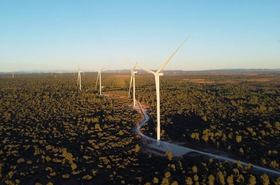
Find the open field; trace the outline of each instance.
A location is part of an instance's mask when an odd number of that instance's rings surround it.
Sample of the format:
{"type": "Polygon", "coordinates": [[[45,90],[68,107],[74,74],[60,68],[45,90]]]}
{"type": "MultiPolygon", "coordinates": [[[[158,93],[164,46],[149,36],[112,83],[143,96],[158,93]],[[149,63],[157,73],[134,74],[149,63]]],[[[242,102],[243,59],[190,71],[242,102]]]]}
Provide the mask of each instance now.
{"type": "MultiPolygon", "coordinates": [[[[238,83],[253,82],[272,82],[279,81],[280,79],[278,78],[254,78],[252,79],[248,79],[232,80],[226,80],[214,81],[203,79],[184,79],[185,82],[202,83],[207,83],[211,84],[215,83],[226,84],[238,83]]],[[[181,83],[183,83],[182,80],[181,83]]]]}

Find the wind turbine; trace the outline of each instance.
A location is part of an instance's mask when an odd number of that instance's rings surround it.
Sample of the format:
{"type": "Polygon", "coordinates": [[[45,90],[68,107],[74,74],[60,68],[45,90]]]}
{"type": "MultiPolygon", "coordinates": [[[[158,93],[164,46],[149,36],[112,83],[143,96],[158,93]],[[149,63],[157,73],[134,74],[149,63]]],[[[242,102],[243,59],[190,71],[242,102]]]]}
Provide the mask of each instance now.
{"type": "Polygon", "coordinates": [[[81,74],[82,70],[81,72],[79,66],[78,68],[78,73],[77,86],[79,85],[79,89],[81,90],[81,74]]]}
{"type": "Polygon", "coordinates": [[[135,74],[138,72],[134,69],[136,68],[136,64],[132,70],[131,68],[131,74],[130,85],[128,95],[128,97],[130,97],[131,87],[133,81],[133,104],[134,108],[136,104],[135,97],[135,74]]]}
{"type": "MultiPolygon", "coordinates": [[[[100,82],[99,86],[100,96],[102,92],[101,91],[102,88],[101,83],[101,74],[102,70],[106,68],[105,66],[104,68],[100,69],[98,69],[98,73],[96,83],[96,90],[97,88],[98,78],[99,80],[99,84],[100,82]]],[[[108,67],[108,66],[107,65],[107,67],[108,67]]]]}
{"type": "Polygon", "coordinates": [[[148,69],[138,65],[126,60],[123,61],[125,61],[134,65],[135,65],[140,68],[149,73],[152,73],[155,77],[156,90],[157,104],[157,145],[160,146],[161,146],[160,143],[160,88],[159,77],[164,75],[163,74],[162,71],[163,69],[175,54],[181,47],[184,44],[191,34],[189,34],[185,40],[182,43],[168,59],[159,69],[158,71],[154,72],[148,69]]]}

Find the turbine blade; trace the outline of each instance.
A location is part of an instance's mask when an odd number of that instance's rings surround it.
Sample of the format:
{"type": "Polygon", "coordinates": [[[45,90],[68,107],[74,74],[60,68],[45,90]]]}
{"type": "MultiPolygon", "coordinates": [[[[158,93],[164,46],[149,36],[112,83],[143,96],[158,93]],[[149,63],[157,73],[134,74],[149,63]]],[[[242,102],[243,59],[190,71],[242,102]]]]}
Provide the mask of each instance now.
{"type": "Polygon", "coordinates": [[[140,68],[149,73],[155,74],[156,73],[152,71],[137,64],[136,64],[124,59],[121,59],[124,61],[129,63],[133,65],[135,65],[140,68]]]}
{"type": "Polygon", "coordinates": [[[157,72],[157,73],[161,73],[163,69],[175,54],[181,47],[186,41],[190,36],[192,33],[190,33],[187,37],[182,43],[175,51],[168,59],[163,65],[157,72]]]}

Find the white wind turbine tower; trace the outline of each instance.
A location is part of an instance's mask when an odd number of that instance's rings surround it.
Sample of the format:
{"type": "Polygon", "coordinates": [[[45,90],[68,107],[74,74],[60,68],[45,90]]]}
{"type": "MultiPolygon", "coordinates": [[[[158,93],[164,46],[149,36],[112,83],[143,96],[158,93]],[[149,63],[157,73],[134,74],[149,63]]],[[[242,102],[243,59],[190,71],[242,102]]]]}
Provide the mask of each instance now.
{"type": "Polygon", "coordinates": [[[133,81],[133,104],[134,108],[136,104],[135,95],[135,74],[138,72],[134,69],[136,68],[136,64],[132,70],[131,68],[131,74],[130,85],[128,95],[128,97],[130,97],[131,87],[133,81]]]}
{"type": "Polygon", "coordinates": [[[160,90],[159,77],[164,75],[163,74],[162,71],[163,69],[171,59],[174,55],[186,41],[189,37],[192,34],[189,34],[185,40],[182,43],[168,59],[160,68],[158,71],[154,72],[148,69],[138,65],[126,60],[125,61],[137,66],[138,67],[149,73],[152,73],[155,77],[156,90],[157,104],[157,145],[160,146],[161,146],[160,143],[160,90]]]}
{"type": "Polygon", "coordinates": [[[103,70],[107,67],[105,67],[101,69],[98,69],[98,73],[96,83],[96,90],[97,88],[97,84],[99,79],[99,88],[100,96],[102,94],[102,90],[100,89],[102,89],[101,80],[101,74],[102,70],[103,70]]]}
{"type": "Polygon", "coordinates": [[[81,74],[82,70],[81,72],[79,66],[78,68],[78,73],[77,86],[79,85],[79,89],[81,90],[81,74]]]}

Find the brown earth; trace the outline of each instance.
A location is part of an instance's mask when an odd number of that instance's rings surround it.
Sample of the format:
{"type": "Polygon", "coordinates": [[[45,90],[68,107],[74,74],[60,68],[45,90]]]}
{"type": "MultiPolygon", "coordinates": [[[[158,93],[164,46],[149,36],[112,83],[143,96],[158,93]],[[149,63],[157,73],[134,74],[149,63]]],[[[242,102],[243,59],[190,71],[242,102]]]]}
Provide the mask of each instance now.
{"type": "Polygon", "coordinates": [[[215,83],[215,81],[212,81],[204,79],[184,79],[184,81],[198,83],[215,83]]]}
{"type": "Polygon", "coordinates": [[[203,84],[202,83],[212,84],[214,83],[221,84],[227,84],[225,83],[231,84],[235,84],[245,82],[265,82],[276,81],[280,79],[274,78],[252,78],[254,79],[250,79],[246,80],[248,79],[234,80],[224,80],[216,81],[204,79],[184,79],[184,81],[180,81],[177,83],[190,82],[203,84]]]}
{"type": "Polygon", "coordinates": [[[256,82],[263,82],[274,81],[278,79],[276,78],[256,78],[252,79],[249,79],[245,81],[256,82]]]}
{"type": "Polygon", "coordinates": [[[113,75],[112,77],[120,78],[121,77],[127,77],[125,78],[130,77],[131,77],[131,75],[127,75],[121,74],[123,75],[113,75]]]}

